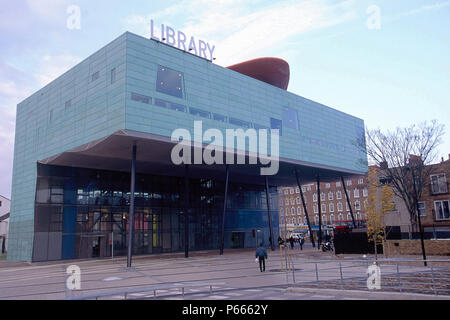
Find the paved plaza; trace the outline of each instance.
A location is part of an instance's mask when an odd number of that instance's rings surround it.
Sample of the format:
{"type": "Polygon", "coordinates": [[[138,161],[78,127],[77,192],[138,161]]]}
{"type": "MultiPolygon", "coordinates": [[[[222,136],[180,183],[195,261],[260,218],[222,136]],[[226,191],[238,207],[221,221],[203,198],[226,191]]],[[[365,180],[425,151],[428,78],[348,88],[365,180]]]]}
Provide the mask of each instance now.
{"type": "MultiPolygon", "coordinates": [[[[189,258],[184,258],[184,254],[166,254],[134,257],[132,269],[126,269],[126,258],[63,261],[40,263],[21,263],[0,261],[0,299],[63,299],[103,293],[118,292],[125,290],[151,287],[159,289],[127,294],[127,299],[212,300],[332,300],[381,299],[441,299],[441,296],[393,293],[328,290],[321,288],[308,288],[308,284],[315,282],[319,273],[320,281],[329,281],[338,280],[343,273],[344,277],[366,277],[367,264],[361,263],[359,256],[337,257],[330,253],[324,253],[307,246],[303,251],[294,250],[292,255],[295,272],[283,270],[287,261],[280,256],[280,250],[268,251],[269,257],[266,264],[266,272],[261,272],[254,260],[254,250],[226,250],[222,256],[216,251],[191,252],[189,258]],[[66,288],[67,275],[66,270],[69,265],[78,265],[81,271],[81,289],[71,291],[66,288]]],[[[402,270],[409,273],[423,272],[428,268],[418,264],[402,265],[402,270]]],[[[113,294],[102,299],[123,299],[123,294],[113,294]]],[[[388,274],[395,269],[393,264],[391,270],[387,267],[383,270],[384,274],[388,274]]]]}

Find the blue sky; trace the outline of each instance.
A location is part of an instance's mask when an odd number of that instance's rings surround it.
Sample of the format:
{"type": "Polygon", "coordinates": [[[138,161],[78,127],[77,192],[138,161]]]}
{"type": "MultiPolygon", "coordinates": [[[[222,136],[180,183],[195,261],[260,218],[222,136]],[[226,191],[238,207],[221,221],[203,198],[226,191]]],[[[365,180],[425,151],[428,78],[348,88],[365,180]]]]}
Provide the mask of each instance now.
{"type": "Polygon", "coordinates": [[[437,119],[446,126],[446,134],[438,156],[447,159],[450,152],[450,28],[450,0],[310,0],[300,1],[227,0],[152,1],[144,0],[117,1],[113,0],[0,0],[0,148],[0,194],[10,197],[13,155],[15,110],[19,102],[124,32],[129,31],[148,37],[150,33],[150,18],[157,24],[166,24],[189,35],[206,40],[215,45],[216,64],[226,66],[252,58],[271,56],[283,58],[290,64],[291,75],[289,91],[364,119],[369,128],[393,129],[398,126],[407,126],[426,120],[437,119]],[[67,29],[67,20],[71,17],[67,10],[72,4],[80,8],[80,29],[67,29]],[[374,5],[380,15],[378,30],[367,26],[374,22],[374,5]]]}

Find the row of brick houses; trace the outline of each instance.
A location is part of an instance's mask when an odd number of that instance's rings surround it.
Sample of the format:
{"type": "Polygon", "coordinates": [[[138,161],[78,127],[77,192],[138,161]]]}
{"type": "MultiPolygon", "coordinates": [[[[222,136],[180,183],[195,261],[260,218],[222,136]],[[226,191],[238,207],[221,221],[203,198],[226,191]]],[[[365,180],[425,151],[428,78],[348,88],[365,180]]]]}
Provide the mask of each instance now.
{"type": "MultiPolygon", "coordinates": [[[[450,190],[447,178],[450,177],[450,153],[449,158],[431,165],[431,173],[422,193],[419,203],[422,225],[425,232],[433,234],[433,237],[448,237],[450,233],[450,190]]],[[[352,226],[352,221],[343,186],[341,181],[320,184],[322,225],[332,227],[347,225],[352,226]]],[[[280,230],[282,235],[294,230],[302,225],[306,225],[306,219],[298,186],[287,186],[278,188],[279,196],[278,201],[280,230]]],[[[344,179],[356,222],[359,227],[364,227],[367,220],[366,210],[368,193],[367,176],[355,176],[344,179]]],[[[387,227],[393,227],[403,234],[410,237],[414,229],[410,216],[402,199],[394,195],[393,201],[395,205],[392,211],[387,213],[384,220],[387,227]]],[[[311,225],[317,230],[319,217],[317,187],[317,183],[303,184],[302,188],[311,225]]],[[[383,177],[379,176],[380,183],[384,182],[383,177]]],[[[376,169],[376,167],[369,168],[376,169]]]]}

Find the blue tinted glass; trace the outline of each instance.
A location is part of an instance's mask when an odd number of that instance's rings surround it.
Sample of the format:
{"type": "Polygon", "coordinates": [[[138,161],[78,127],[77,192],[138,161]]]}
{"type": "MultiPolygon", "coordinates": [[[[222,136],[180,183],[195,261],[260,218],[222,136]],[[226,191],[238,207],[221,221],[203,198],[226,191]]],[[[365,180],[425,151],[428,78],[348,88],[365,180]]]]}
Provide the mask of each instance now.
{"type": "Polygon", "coordinates": [[[183,92],[182,88],[183,78],[183,74],[180,72],[160,66],[158,69],[157,76],[156,90],[159,92],[174,96],[179,98],[183,98],[183,92]]]}
{"type": "Polygon", "coordinates": [[[297,111],[291,108],[287,107],[283,107],[283,122],[285,126],[290,128],[298,130],[298,120],[297,111]]]}
{"type": "Polygon", "coordinates": [[[135,101],[137,101],[148,104],[151,102],[151,98],[147,96],[135,93],[131,93],[131,99],[135,101]]]}
{"type": "Polygon", "coordinates": [[[162,107],[167,108],[167,102],[161,99],[155,98],[155,105],[162,107]]]}
{"type": "Polygon", "coordinates": [[[182,105],[174,103],[169,103],[170,105],[170,109],[183,112],[186,112],[186,107],[182,105]]]}
{"type": "Polygon", "coordinates": [[[271,129],[279,129],[279,134],[281,137],[282,133],[282,121],[278,119],[272,118],[270,120],[271,125],[271,129]]]}
{"type": "Polygon", "coordinates": [[[250,123],[245,121],[233,118],[230,117],[229,119],[229,123],[232,124],[239,126],[243,128],[249,128],[251,127],[250,123]]]}
{"type": "Polygon", "coordinates": [[[190,114],[199,116],[207,118],[209,118],[211,117],[210,112],[205,111],[195,108],[190,107],[189,110],[190,110],[190,114]]]}
{"type": "Polygon", "coordinates": [[[226,122],[227,118],[228,117],[218,114],[214,113],[213,115],[213,119],[219,121],[226,122]]]}

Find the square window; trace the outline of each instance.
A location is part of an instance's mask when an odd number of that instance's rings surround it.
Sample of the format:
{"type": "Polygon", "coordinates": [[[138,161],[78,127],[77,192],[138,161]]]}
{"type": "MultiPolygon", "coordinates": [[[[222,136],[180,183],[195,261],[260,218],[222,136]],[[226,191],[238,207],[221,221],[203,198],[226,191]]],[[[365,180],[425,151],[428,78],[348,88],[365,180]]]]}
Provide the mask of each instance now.
{"type": "Polygon", "coordinates": [[[159,92],[183,99],[183,91],[182,87],[183,79],[183,75],[181,72],[177,71],[161,66],[159,66],[157,74],[156,90],[159,92]]]}
{"type": "Polygon", "coordinates": [[[298,130],[298,118],[297,111],[291,108],[287,107],[283,107],[283,118],[282,120],[285,126],[290,128],[298,130]]]}
{"type": "Polygon", "coordinates": [[[219,114],[213,113],[213,119],[218,121],[225,122],[227,121],[227,117],[219,114]]]}
{"type": "Polygon", "coordinates": [[[98,71],[94,73],[93,72],[91,79],[91,81],[94,81],[98,79],[99,77],[99,71],[98,71]]]}

